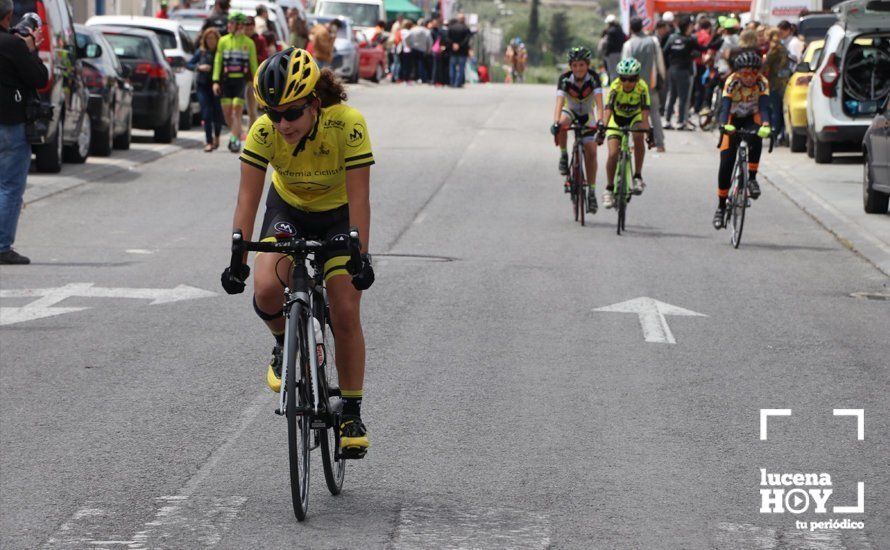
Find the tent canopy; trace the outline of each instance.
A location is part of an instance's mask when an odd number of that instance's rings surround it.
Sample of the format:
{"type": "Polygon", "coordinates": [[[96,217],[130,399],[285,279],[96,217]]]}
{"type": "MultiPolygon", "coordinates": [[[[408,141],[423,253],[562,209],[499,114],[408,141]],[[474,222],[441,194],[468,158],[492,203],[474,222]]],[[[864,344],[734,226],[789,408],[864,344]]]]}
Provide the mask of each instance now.
{"type": "Polygon", "coordinates": [[[654,12],[659,13],[663,13],[670,11],[675,13],[684,12],[691,12],[695,13],[706,12],[736,12],[740,13],[749,11],[751,4],[750,0],[655,0],[654,5],[654,12]]]}
{"type": "Polygon", "coordinates": [[[394,20],[399,14],[409,17],[418,17],[423,14],[423,10],[408,0],[386,0],[385,4],[387,19],[394,20]]]}

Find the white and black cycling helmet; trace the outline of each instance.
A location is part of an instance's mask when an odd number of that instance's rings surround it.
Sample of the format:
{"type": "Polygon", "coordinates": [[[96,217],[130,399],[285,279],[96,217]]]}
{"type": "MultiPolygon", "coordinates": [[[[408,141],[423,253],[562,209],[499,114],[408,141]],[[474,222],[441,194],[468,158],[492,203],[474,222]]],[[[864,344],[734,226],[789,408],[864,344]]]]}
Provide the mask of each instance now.
{"type": "Polygon", "coordinates": [[[733,59],[733,70],[750,69],[760,69],[762,66],[762,59],[760,53],[750,50],[739,52],[733,59]]]}

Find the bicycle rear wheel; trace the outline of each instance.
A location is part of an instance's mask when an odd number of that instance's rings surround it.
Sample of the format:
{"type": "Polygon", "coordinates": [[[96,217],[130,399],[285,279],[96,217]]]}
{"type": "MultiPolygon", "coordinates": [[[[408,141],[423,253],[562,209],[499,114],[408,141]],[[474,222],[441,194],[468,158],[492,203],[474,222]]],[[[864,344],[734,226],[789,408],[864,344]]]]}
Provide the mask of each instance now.
{"type": "MultiPolygon", "coordinates": [[[[310,469],[309,454],[311,428],[309,415],[304,413],[302,409],[309,406],[308,385],[305,375],[308,371],[308,357],[305,350],[306,334],[306,323],[301,317],[297,322],[297,331],[289,343],[288,361],[286,365],[286,415],[288,427],[288,444],[291,488],[294,513],[298,521],[304,521],[308,512],[309,490],[308,482],[310,469]],[[300,382],[296,383],[299,375],[300,382]]],[[[288,324],[295,322],[292,315],[288,320],[288,324]]]]}
{"type": "Polygon", "coordinates": [[[342,490],[345,477],[346,465],[346,459],[340,456],[340,447],[339,424],[341,403],[338,395],[331,395],[332,391],[338,393],[338,377],[336,369],[336,358],[335,341],[333,337],[332,327],[328,324],[322,323],[324,357],[319,359],[319,382],[322,388],[321,395],[327,398],[328,411],[336,421],[325,429],[319,429],[322,457],[322,461],[325,479],[328,489],[332,495],[338,495],[342,490]]]}
{"type": "Polygon", "coordinates": [[[730,228],[730,241],[734,248],[738,248],[741,242],[742,234],[745,218],[745,214],[748,200],[747,195],[747,171],[745,166],[740,165],[738,173],[736,185],[733,192],[730,197],[731,201],[730,228]]]}

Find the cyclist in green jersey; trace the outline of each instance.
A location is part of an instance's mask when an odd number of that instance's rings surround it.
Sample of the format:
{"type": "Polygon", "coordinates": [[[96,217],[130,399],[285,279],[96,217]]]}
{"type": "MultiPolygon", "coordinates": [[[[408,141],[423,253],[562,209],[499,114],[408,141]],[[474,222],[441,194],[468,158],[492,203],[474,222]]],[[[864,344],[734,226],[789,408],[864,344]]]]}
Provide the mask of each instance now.
{"type": "Polygon", "coordinates": [[[245,15],[236,12],[229,15],[229,22],[233,30],[219,40],[215,57],[212,77],[214,94],[220,96],[224,117],[231,132],[228,148],[233,153],[241,152],[242,116],[246,87],[250,78],[256,73],[257,67],[256,47],[252,39],[245,35],[247,19],[245,15]]]}
{"type": "MultiPolygon", "coordinates": [[[[649,120],[650,100],[648,85],[640,78],[641,63],[634,58],[630,57],[620,61],[617,67],[619,78],[613,81],[608,92],[608,98],[604,111],[604,119],[608,121],[607,127],[629,127],[642,130],[650,130],[649,120]]],[[[607,187],[603,197],[603,206],[608,209],[614,207],[613,181],[618,159],[622,135],[620,131],[602,129],[598,138],[599,143],[608,138],[608,155],[606,167],[607,177],[607,187]]],[[[644,142],[644,134],[637,132],[632,135],[633,142],[635,171],[633,177],[632,191],[636,195],[641,194],[646,187],[641,175],[645,153],[644,142]]],[[[654,144],[650,133],[645,139],[650,149],[654,144]]]]}

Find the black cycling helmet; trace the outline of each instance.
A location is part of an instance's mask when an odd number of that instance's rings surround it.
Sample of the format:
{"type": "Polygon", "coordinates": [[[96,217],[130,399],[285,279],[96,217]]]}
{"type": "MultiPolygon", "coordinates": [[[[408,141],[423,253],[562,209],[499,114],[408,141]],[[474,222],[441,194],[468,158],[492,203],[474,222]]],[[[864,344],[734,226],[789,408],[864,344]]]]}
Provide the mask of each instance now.
{"type": "Polygon", "coordinates": [[[762,66],[762,59],[759,53],[751,50],[747,50],[741,52],[734,57],[732,61],[734,70],[749,69],[760,69],[762,66]]]}
{"type": "Polygon", "coordinates": [[[592,58],[592,54],[590,50],[585,47],[582,46],[578,47],[574,47],[568,51],[568,58],[570,63],[574,61],[585,61],[589,62],[592,58]]]}

